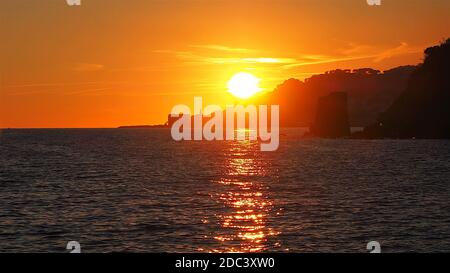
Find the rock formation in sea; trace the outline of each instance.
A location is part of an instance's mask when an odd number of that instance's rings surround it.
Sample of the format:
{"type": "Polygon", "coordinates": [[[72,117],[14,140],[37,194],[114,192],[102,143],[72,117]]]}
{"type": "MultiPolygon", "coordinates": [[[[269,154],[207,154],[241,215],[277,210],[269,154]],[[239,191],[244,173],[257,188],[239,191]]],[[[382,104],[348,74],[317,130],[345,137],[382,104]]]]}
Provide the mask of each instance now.
{"type": "Polygon", "coordinates": [[[319,98],[317,105],[316,116],[315,122],[310,130],[311,136],[327,138],[337,138],[348,137],[350,134],[350,128],[348,114],[348,108],[347,93],[343,92],[333,92],[326,96],[319,98]]]}

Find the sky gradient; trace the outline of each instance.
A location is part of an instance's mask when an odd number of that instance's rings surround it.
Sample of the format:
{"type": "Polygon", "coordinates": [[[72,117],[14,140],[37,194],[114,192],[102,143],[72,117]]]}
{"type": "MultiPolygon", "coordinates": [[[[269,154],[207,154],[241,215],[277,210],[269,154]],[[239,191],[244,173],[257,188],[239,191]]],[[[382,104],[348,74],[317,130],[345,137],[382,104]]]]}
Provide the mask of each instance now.
{"type": "Polygon", "coordinates": [[[261,78],[261,87],[268,92],[288,78],[303,78],[337,68],[356,68],[369,67],[384,70],[401,65],[421,63],[424,48],[436,44],[450,36],[450,0],[384,0],[379,8],[368,6],[365,0],[184,0],[83,0],[80,7],[68,7],[64,0],[2,0],[0,14],[0,128],[114,127],[122,125],[153,124],[164,123],[169,112],[176,103],[193,104],[193,96],[203,96],[205,103],[224,104],[233,102],[233,98],[226,92],[226,84],[233,74],[243,71],[249,72],[261,78]]]}

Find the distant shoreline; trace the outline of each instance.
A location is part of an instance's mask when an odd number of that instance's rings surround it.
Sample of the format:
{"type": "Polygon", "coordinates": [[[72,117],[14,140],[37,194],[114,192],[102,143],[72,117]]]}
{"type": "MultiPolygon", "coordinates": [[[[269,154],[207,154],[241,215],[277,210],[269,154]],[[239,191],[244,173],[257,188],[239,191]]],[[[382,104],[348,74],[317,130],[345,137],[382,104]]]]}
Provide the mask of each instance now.
{"type": "Polygon", "coordinates": [[[88,129],[86,130],[93,129],[123,129],[144,128],[142,129],[149,128],[169,128],[169,127],[162,125],[143,125],[141,126],[129,126],[109,127],[24,127],[16,128],[12,127],[6,128],[0,128],[0,132],[2,130],[79,130],[88,129]]]}
{"type": "MultiPolygon", "coordinates": [[[[361,127],[356,126],[351,128],[353,133],[350,136],[341,138],[329,138],[319,137],[304,135],[301,139],[332,139],[355,140],[446,140],[450,141],[450,138],[440,137],[401,137],[391,137],[375,136],[365,135],[363,131],[361,131],[361,127]]],[[[86,127],[58,128],[0,128],[0,137],[2,132],[2,131],[25,130],[110,130],[133,129],[171,129],[166,125],[138,125],[134,126],[130,126],[108,127],[86,127]]],[[[307,130],[308,127],[293,127],[285,126],[280,129],[295,129],[295,128],[307,130]]]]}
{"type": "Polygon", "coordinates": [[[133,125],[131,126],[120,126],[116,128],[121,129],[141,129],[158,128],[169,128],[169,126],[167,125],[133,125]]]}

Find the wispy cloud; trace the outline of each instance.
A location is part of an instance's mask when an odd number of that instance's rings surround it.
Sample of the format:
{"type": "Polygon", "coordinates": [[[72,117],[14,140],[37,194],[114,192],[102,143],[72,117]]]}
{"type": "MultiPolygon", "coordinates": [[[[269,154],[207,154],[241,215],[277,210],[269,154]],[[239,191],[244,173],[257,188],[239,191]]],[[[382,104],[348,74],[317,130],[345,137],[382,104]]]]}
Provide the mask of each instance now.
{"type": "Polygon", "coordinates": [[[253,52],[256,50],[245,48],[240,48],[230,47],[222,45],[206,44],[208,45],[190,45],[190,47],[195,48],[201,49],[205,49],[217,51],[230,52],[253,52]]]}
{"type": "Polygon", "coordinates": [[[402,42],[398,45],[395,45],[391,47],[386,48],[382,48],[369,45],[349,43],[347,48],[341,49],[340,52],[344,55],[349,55],[357,57],[360,56],[365,56],[369,58],[372,58],[374,62],[380,62],[387,59],[401,55],[417,53],[421,53],[424,47],[411,46],[406,42],[402,42]]]}
{"type": "Polygon", "coordinates": [[[304,66],[315,65],[333,63],[351,61],[371,58],[374,56],[350,56],[346,57],[328,56],[324,56],[320,58],[314,58],[316,59],[307,56],[306,58],[301,57],[296,60],[298,61],[288,64],[284,65],[283,68],[287,69],[304,66]]]}
{"type": "Polygon", "coordinates": [[[74,64],[72,68],[73,71],[82,72],[89,72],[102,70],[105,68],[104,65],[100,64],[86,63],[76,63],[78,64],[74,64]]]}
{"type": "Polygon", "coordinates": [[[394,57],[406,54],[420,53],[423,47],[414,47],[405,42],[401,43],[390,47],[383,47],[379,45],[369,45],[353,43],[349,43],[343,48],[337,49],[326,54],[309,53],[307,54],[300,54],[292,52],[281,55],[266,51],[242,48],[235,48],[219,45],[194,45],[188,46],[187,50],[156,50],[155,53],[170,54],[178,60],[178,64],[183,66],[227,65],[241,64],[251,66],[264,65],[269,66],[273,69],[283,69],[287,70],[294,69],[305,66],[309,66],[329,64],[330,70],[333,63],[353,62],[366,59],[368,64],[373,63],[378,63],[394,57]]]}
{"type": "Polygon", "coordinates": [[[291,63],[297,61],[293,58],[267,57],[244,57],[246,56],[238,57],[228,57],[213,55],[204,54],[194,51],[184,51],[162,50],[155,50],[154,53],[160,53],[171,54],[180,60],[185,64],[189,65],[196,64],[202,65],[209,64],[284,64],[291,63]]]}
{"type": "Polygon", "coordinates": [[[379,49],[379,47],[349,43],[347,48],[338,50],[337,54],[328,56],[324,55],[306,55],[298,57],[296,62],[282,66],[288,69],[302,66],[324,64],[331,63],[355,61],[365,59],[370,59],[376,63],[381,62],[387,59],[406,54],[421,53],[423,48],[419,47],[413,47],[403,41],[400,45],[389,48],[379,49]]]}
{"type": "Polygon", "coordinates": [[[6,88],[23,88],[42,87],[52,87],[69,86],[88,85],[102,83],[104,82],[56,82],[54,83],[33,83],[25,84],[13,85],[3,86],[6,88]]]}
{"type": "Polygon", "coordinates": [[[413,47],[408,44],[404,42],[403,42],[398,46],[393,48],[387,49],[381,52],[375,57],[374,61],[376,62],[380,62],[386,59],[392,58],[392,57],[400,55],[418,53],[420,53],[424,50],[420,47],[413,47]]]}
{"type": "Polygon", "coordinates": [[[203,58],[203,61],[208,63],[215,64],[285,64],[295,62],[295,59],[291,58],[286,58],[268,57],[246,58],[231,58],[224,57],[226,58],[214,57],[205,57],[207,58],[203,58]]]}
{"type": "Polygon", "coordinates": [[[105,87],[103,88],[95,88],[79,90],[68,92],[67,92],[64,94],[71,95],[76,95],[93,94],[91,93],[97,94],[102,91],[110,90],[113,88],[109,87],[105,87]]]}

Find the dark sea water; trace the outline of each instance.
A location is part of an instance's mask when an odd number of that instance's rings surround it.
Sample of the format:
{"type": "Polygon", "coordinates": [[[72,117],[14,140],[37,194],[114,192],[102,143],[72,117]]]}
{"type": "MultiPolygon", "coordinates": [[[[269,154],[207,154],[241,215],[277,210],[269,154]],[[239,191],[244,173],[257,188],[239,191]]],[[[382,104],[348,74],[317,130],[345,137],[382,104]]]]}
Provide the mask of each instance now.
{"type": "Polygon", "coordinates": [[[260,152],[258,142],[174,142],[167,129],[72,129],[68,130],[0,130],[0,252],[66,252],[67,241],[79,241],[83,252],[251,252],[368,252],[365,247],[369,241],[379,241],[383,252],[427,252],[450,251],[450,140],[303,140],[300,129],[282,129],[281,143],[278,152],[260,152]]]}

